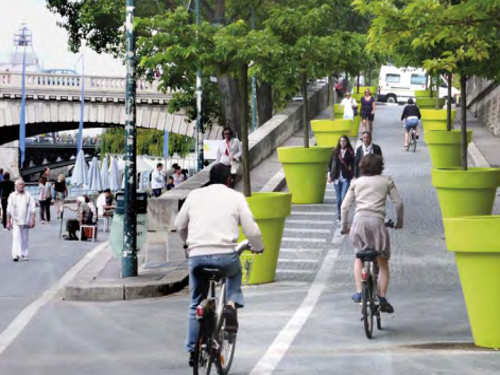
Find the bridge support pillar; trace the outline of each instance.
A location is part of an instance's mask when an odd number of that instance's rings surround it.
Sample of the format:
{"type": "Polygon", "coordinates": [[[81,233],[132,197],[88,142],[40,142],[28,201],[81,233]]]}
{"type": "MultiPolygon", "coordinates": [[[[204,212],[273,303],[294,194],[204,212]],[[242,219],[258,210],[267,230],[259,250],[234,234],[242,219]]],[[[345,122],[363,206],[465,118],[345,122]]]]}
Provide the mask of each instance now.
{"type": "Polygon", "coordinates": [[[12,180],[16,179],[20,176],[19,165],[19,141],[15,141],[0,145],[0,168],[2,168],[10,173],[12,180]]]}

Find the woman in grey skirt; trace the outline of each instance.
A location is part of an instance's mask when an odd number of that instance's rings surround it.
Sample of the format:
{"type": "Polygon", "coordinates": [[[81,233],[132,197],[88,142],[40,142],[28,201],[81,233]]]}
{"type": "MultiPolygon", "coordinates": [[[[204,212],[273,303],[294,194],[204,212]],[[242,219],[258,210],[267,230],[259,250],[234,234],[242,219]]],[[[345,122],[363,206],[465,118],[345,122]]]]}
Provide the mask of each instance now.
{"type": "MultiPolygon", "coordinates": [[[[342,234],[349,234],[350,241],[356,252],[374,248],[378,253],[379,277],[378,282],[379,294],[378,298],[383,312],[393,313],[394,309],[389,303],[386,298],[389,281],[390,238],[385,223],[387,196],[391,199],[396,208],[397,218],[394,228],[399,229],[403,227],[403,205],[393,179],[389,176],[382,175],[384,165],[382,157],[367,153],[360,161],[361,178],[352,181],[341,208],[341,216],[342,234]],[[350,207],[356,201],[356,210],[351,228],[348,227],[348,218],[350,207]]],[[[362,284],[361,273],[363,265],[360,259],[355,259],[354,269],[357,291],[352,297],[355,303],[361,302],[361,292],[362,284]]]]}

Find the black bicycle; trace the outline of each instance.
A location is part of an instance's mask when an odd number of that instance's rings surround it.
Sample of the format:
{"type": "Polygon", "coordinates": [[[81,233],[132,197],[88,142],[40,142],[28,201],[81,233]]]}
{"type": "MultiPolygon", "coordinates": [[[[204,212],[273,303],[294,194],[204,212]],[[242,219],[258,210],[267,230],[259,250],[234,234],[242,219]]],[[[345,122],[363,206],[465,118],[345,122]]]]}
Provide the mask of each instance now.
{"type": "MultiPolygon", "coordinates": [[[[362,277],[362,320],[364,324],[364,328],[366,336],[370,340],[373,336],[373,330],[374,316],[377,320],[377,329],[380,330],[382,329],[380,304],[378,298],[378,288],[377,283],[379,270],[377,260],[379,253],[373,249],[368,249],[361,252],[356,253],[356,257],[363,262],[362,277]]],[[[385,223],[385,227],[394,228],[394,222],[390,220],[385,223]]]]}
{"type": "MultiPolygon", "coordinates": [[[[213,364],[215,366],[219,375],[227,375],[233,362],[237,333],[226,331],[226,324],[223,312],[227,304],[226,295],[226,277],[220,270],[209,268],[202,268],[201,272],[207,275],[210,281],[209,292],[208,296],[197,306],[196,315],[199,322],[199,329],[193,354],[193,375],[209,375],[213,364]],[[216,285],[220,283],[220,294],[218,300],[216,296],[216,285]]],[[[247,250],[255,254],[259,252],[253,251],[247,239],[236,246],[236,252],[240,255],[247,250]]],[[[245,256],[244,267],[244,275],[247,281],[248,281],[253,261],[247,256],[245,256]]]]}

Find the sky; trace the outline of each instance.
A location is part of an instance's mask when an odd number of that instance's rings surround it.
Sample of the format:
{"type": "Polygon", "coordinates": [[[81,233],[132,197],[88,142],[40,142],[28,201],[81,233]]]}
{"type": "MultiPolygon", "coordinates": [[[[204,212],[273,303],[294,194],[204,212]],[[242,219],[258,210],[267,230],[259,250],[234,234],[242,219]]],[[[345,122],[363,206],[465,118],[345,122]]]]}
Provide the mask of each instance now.
{"type": "MultiPolygon", "coordinates": [[[[81,73],[81,63],[75,65],[80,55],[68,52],[68,38],[65,30],[57,26],[58,16],[53,14],[47,9],[45,0],[0,0],[2,4],[2,20],[0,24],[0,61],[8,63],[11,54],[14,50],[13,41],[14,35],[18,30],[22,23],[26,23],[33,33],[33,47],[38,58],[43,64],[43,69],[59,68],[74,69],[81,73]]],[[[124,76],[126,71],[121,62],[109,55],[99,54],[83,46],[81,50],[85,57],[85,75],[101,75],[124,76]]]]}

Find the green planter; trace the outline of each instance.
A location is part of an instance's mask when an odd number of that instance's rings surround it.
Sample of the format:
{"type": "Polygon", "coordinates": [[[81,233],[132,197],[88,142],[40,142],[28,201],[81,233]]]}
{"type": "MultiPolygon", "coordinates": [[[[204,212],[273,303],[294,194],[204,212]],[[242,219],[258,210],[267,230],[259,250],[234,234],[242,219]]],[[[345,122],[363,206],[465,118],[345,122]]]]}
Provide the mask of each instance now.
{"type": "MultiPolygon", "coordinates": [[[[423,109],[420,111],[422,117],[421,119],[424,130],[447,130],[447,111],[442,109],[437,110],[435,109],[423,109]]],[[[453,109],[451,113],[452,117],[452,123],[453,123],[456,113],[453,109]]]]}
{"type": "Polygon", "coordinates": [[[350,135],[352,138],[356,138],[358,137],[361,120],[361,117],[358,109],[358,115],[354,117],[354,119],[352,123],[352,127],[351,130],[350,135]]]}
{"type": "Polygon", "coordinates": [[[278,160],[282,163],[287,183],[289,190],[292,194],[292,203],[299,204],[323,203],[326,186],[326,177],[329,161],[333,147],[321,147],[320,146],[307,148],[301,147],[288,147],[278,148],[278,160]]]}
{"type": "MultiPolygon", "coordinates": [[[[366,89],[369,89],[371,93],[372,96],[376,95],[377,93],[376,87],[359,86],[359,94],[364,95],[366,89]]],[[[356,84],[355,86],[354,84],[353,88],[353,92],[356,94],[358,93],[356,84]]]]}
{"type": "Polygon", "coordinates": [[[348,137],[352,130],[352,120],[311,120],[311,127],[314,133],[318,146],[332,147],[332,148],[337,146],[339,139],[342,135],[347,135],[348,137]]]}
{"type": "Polygon", "coordinates": [[[415,90],[414,93],[415,98],[430,98],[430,90],[415,90]]]}
{"type": "MultiPolygon", "coordinates": [[[[252,196],[247,198],[248,203],[256,221],[261,231],[265,249],[264,253],[260,257],[245,253],[241,255],[242,266],[245,280],[246,276],[245,262],[249,258],[253,258],[248,284],[257,284],[273,282],[275,277],[285,220],[291,213],[291,201],[292,195],[289,193],[269,193],[252,193],[252,196]]],[[[243,239],[242,235],[239,240],[243,239]]]]}
{"type": "Polygon", "coordinates": [[[343,110],[341,109],[340,104],[334,104],[334,117],[337,119],[342,119],[343,117],[343,110]]]}
{"type": "MultiPolygon", "coordinates": [[[[431,98],[422,97],[418,98],[417,97],[416,104],[421,108],[435,108],[436,99],[435,98],[431,98]]],[[[439,101],[439,107],[441,108],[444,106],[445,100],[444,98],[440,98],[439,101]]]]}
{"type": "Polygon", "coordinates": [[[454,218],[464,216],[468,216],[491,215],[496,195],[497,188],[500,184],[500,169],[494,168],[470,168],[466,171],[457,168],[455,169],[432,169],[432,182],[437,191],[438,198],[440,205],[443,218],[454,218]]]}
{"type": "Polygon", "coordinates": [[[361,90],[359,94],[355,93],[351,94],[351,97],[355,99],[358,104],[362,103],[361,102],[361,98],[364,97],[364,90],[362,93],[361,90]]]}
{"type": "Polygon", "coordinates": [[[500,236],[498,235],[500,226],[500,216],[477,216],[475,217],[463,217],[444,220],[445,233],[448,250],[455,253],[457,265],[475,345],[487,348],[500,348],[500,325],[498,319],[500,308],[500,236]]]}
{"type": "MultiPolygon", "coordinates": [[[[450,168],[459,167],[461,164],[461,130],[454,130],[450,131],[424,131],[425,141],[429,148],[433,168],[450,168]]],[[[468,141],[469,143],[471,141],[472,131],[467,131],[468,141]]]]}

